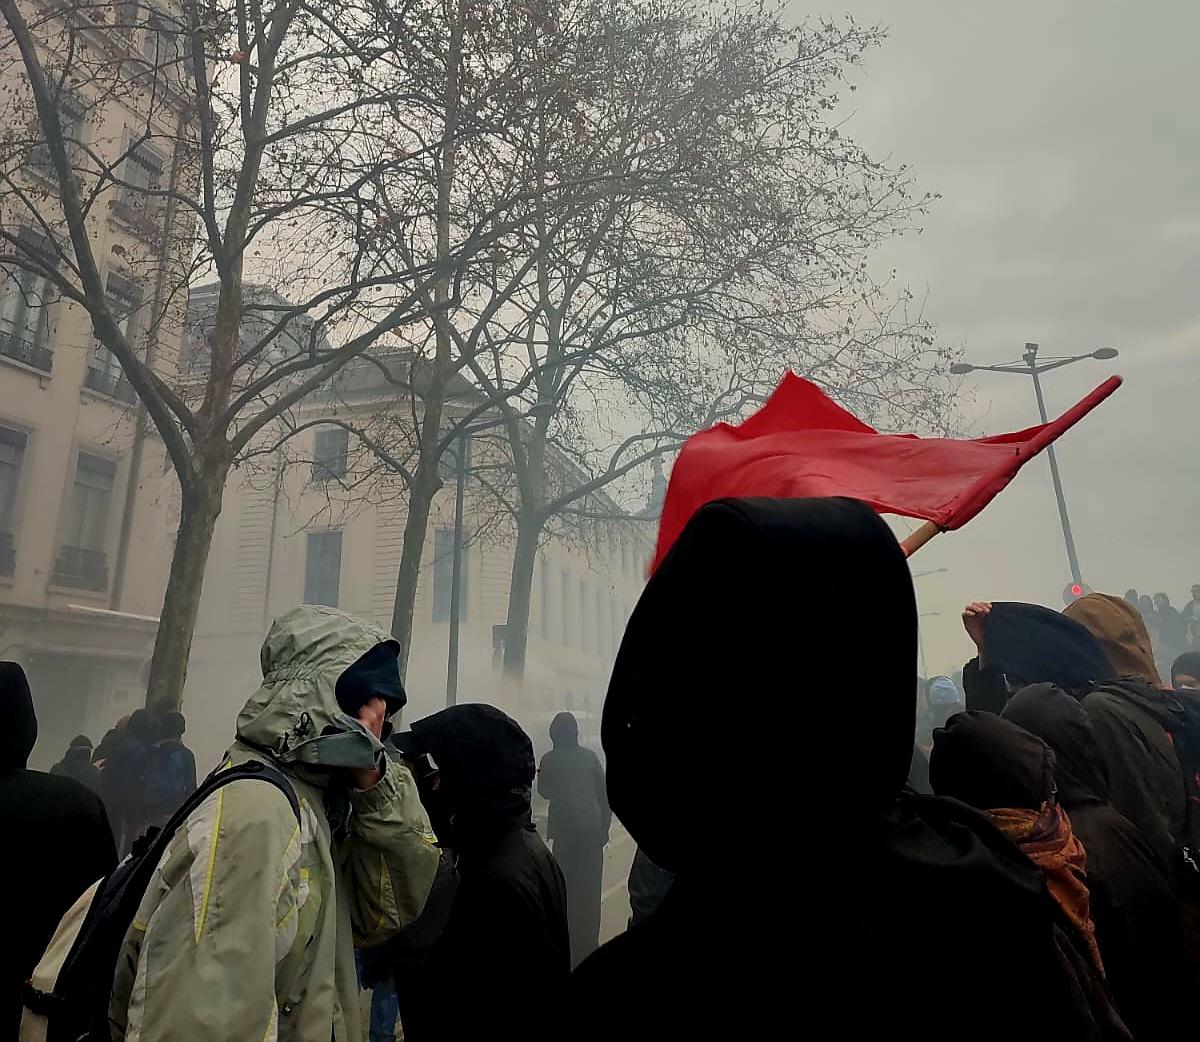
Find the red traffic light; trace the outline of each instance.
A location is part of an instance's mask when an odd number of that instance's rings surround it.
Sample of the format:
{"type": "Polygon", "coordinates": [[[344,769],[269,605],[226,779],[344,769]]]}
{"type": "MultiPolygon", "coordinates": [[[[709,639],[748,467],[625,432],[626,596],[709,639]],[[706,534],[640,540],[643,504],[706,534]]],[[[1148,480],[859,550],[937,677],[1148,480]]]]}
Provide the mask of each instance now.
{"type": "Polygon", "coordinates": [[[1063,588],[1063,601],[1066,606],[1093,592],[1087,584],[1079,582],[1070,582],[1063,588]]]}

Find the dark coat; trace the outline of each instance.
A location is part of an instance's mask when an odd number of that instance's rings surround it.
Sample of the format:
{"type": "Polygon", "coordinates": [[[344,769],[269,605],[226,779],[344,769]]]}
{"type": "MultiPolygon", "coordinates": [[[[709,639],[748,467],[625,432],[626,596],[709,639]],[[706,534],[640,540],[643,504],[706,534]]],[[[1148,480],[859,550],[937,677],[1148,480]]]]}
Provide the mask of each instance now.
{"type": "Polygon", "coordinates": [[[0,892],[7,896],[4,940],[0,947],[0,1038],[16,1039],[20,1019],[22,987],[42,954],[62,916],[89,886],[114,868],[117,859],[112,834],[100,798],[72,779],[24,769],[36,740],[37,726],[28,685],[19,665],[0,662],[0,831],[7,851],[0,859],[0,892]]]}
{"type": "Polygon", "coordinates": [[[824,1037],[946,1040],[1093,1039],[1101,1036],[1057,941],[1054,908],[1039,872],[982,816],[952,800],[900,796],[913,759],[917,612],[907,565],[893,533],[869,508],[846,500],[721,500],[698,510],[650,580],[630,620],[614,668],[601,725],[612,809],[648,856],[677,877],[661,906],[644,922],[603,946],[578,968],[548,1018],[554,1038],[580,1042],[642,1039],[824,1037]],[[864,588],[884,625],[872,631],[871,676],[847,693],[844,664],[862,658],[862,634],[850,621],[861,616],[864,588]]]}
{"type": "Polygon", "coordinates": [[[551,732],[555,747],[542,758],[538,776],[538,792],[549,802],[548,821],[548,838],[556,843],[602,846],[608,842],[612,816],[607,799],[603,769],[596,753],[579,745],[576,731],[572,728],[555,728],[552,724],[551,732]]]}
{"type": "Polygon", "coordinates": [[[565,890],[560,870],[532,824],[529,804],[534,771],[532,743],[516,723],[491,706],[461,705],[414,723],[413,731],[437,763],[451,822],[441,823],[437,812],[430,810],[440,837],[457,851],[458,882],[444,930],[429,951],[413,988],[404,988],[413,1001],[404,1023],[406,1037],[416,1042],[522,1038],[537,1014],[527,998],[537,990],[562,984],[570,969],[565,890]]]}
{"type": "Polygon", "coordinates": [[[71,778],[83,785],[90,791],[99,795],[101,791],[101,771],[92,763],[92,749],[86,746],[73,746],[67,750],[63,759],[52,767],[50,774],[71,778]]]}
{"type": "Polygon", "coordinates": [[[1087,855],[1086,872],[1097,939],[1114,999],[1135,1038],[1141,1042],[1174,1039],[1186,1032],[1200,1004],[1191,959],[1185,946],[1180,907],[1167,878],[1166,866],[1134,825],[1109,805],[1107,764],[1095,738],[1091,721],[1077,700],[1052,685],[1034,685],[1013,696],[1003,716],[1044,740],[1055,753],[1058,796],[1087,855]]]}

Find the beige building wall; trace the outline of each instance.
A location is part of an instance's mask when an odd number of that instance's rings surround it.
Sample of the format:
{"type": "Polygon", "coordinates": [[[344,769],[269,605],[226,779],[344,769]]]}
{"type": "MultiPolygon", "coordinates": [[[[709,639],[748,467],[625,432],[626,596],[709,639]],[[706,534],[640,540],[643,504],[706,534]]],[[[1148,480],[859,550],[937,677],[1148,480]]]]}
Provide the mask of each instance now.
{"type": "MultiPolygon", "coordinates": [[[[191,740],[199,758],[214,759],[229,741],[237,711],[259,683],[258,650],[271,619],[311,596],[310,537],[323,532],[342,533],[336,599],[339,607],[389,629],[406,512],[406,493],[398,478],[378,477],[347,498],[312,480],[311,465],[295,463],[231,481],[217,532],[192,653],[185,704],[191,740]]],[[[498,705],[523,723],[540,751],[548,746],[546,728],[554,713],[566,707],[575,711],[591,744],[598,746],[599,719],[611,664],[629,614],[642,588],[652,525],[633,519],[600,525],[603,538],[546,539],[535,574],[525,681],[517,686],[503,675],[493,644],[493,628],[506,623],[513,534],[500,525],[468,543],[465,560],[466,611],[461,626],[458,702],[483,701],[498,705]]],[[[410,698],[403,718],[410,721],[441,709],[445,704],[449,621],[436,608],[445,608],[450,560],[437,560],[453,532],[454,487],[451,479],[436,498],[423,553],[406,687],[410,698]]],[[[467,531],[478,528],[484,501],[469,482],[465,513],[467,531]]],[[[314,458],[312,429],[292,451],[314,458]]]]}
{"type": "MultiPolygon", "coordinates": [[[[178,490],[162,446],[149,424],[135,474],[136,399],[113,359],[97,349],[85,310],[48,293],[40,303],[28,294],[20,272],[8,265],[0,276],[0,469],[0,657],[23,663],[31,679],[41,729],[32,764],[44,768],[61,757],[71,736],[82,731],[96,741],[117,718],[140,706],[172,549],[178,490]],[[21,293],[24,310],[17,315],[14,293],[21,293]]],[[[111,293],[135,294],[129,306],[130,330],[145,351],[151,309],[166,311],[154,344],[156,371],[173,378],[185,312],[156,291],[156,274],[162,267],[166,209],[135,211],[115,196],[96,205],[89,225],[102,275],[111,293]]],[[[137,90],[121,101],[93,98],[84,84],[79,95],[88,114],[72,132],[102,157],[114,162],[128,144],[131,128],[145,123],[137,90]]],[[[5,171],[44,199],[46,221],[56,223],[54,181],[32,161],[22,169],[5,171]]],[[[36,223],[8,191],[0,200],[0,221],[6,229],[23,229],[36,223]]],[[[166,238],[168,259],[176,258],[191,234],[187,219],[177,214],[166,238]]],[[[100,25],[84,34],[93,49],[141,46],[138,40],[122,43],[100,25]]],[[[18,66],[6,60],[0,90],[8,98],[23,98],[18,66]]],[[[150,150],[141,157],[160,164],[160,176],[167,177],[172,156],[150,150]]],[[[164,132],[174,135],[174,109],[166,108],[164,132]]]]}

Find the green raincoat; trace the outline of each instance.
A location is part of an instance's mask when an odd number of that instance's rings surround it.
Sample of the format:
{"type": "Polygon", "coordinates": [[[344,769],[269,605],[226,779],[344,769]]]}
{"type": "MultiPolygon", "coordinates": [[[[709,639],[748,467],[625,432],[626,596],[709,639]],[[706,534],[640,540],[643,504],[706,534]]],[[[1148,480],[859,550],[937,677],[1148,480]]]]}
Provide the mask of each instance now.
{"type": "Polygon", "coordinates": [[[383,750],[376,737],[339,710],[334,687],[341,672],[389,635],[333,609],[302,606],[275,620],[261,652],[263,684],[242,709],[228,763],[262,759],[284,770],[294,786],[302,812],[299,826],[286,798],[274,786],[251,779],[225,786],[201,805],[175,837],[154,874],[118,961],[110,1010],[113,1038],[130,1042],[355,1042],[363,1038],[353,947],[382,943],[420,913],[434,878],[439,853],[410,771],[389,759],[382,780],[370,791],[354,791],[347,772],[330,763],[349,752],[373,763],[383,750]]]}

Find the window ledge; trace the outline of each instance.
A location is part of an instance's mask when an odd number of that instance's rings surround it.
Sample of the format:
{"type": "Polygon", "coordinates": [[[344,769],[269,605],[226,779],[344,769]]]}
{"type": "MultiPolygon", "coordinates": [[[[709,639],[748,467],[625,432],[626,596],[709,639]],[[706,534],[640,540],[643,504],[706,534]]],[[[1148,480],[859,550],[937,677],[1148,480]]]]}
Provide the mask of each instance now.
{"type": "Polygon", "coordinates": [[[46,383],[52,379],[53,373],[39,368],[30,364],[0,353],[0,363],[25,372],[38,378],[40,384],[44,387],[46,383]]]}
{"type": "Polygon", "coordinates": [[[132,402],[90,387],[85,385],[80,388],[81,398],[91,398],[125,411],[135,409],[138,403],[136,399],[132,402]]]}
{"type": "Polygon", "coordinates": [[[154,220],[120,202],[112,202],[108,218],[111,225],[130,232],[151,246],[156,246],[162,232],[161,226],[154,220]]]}

